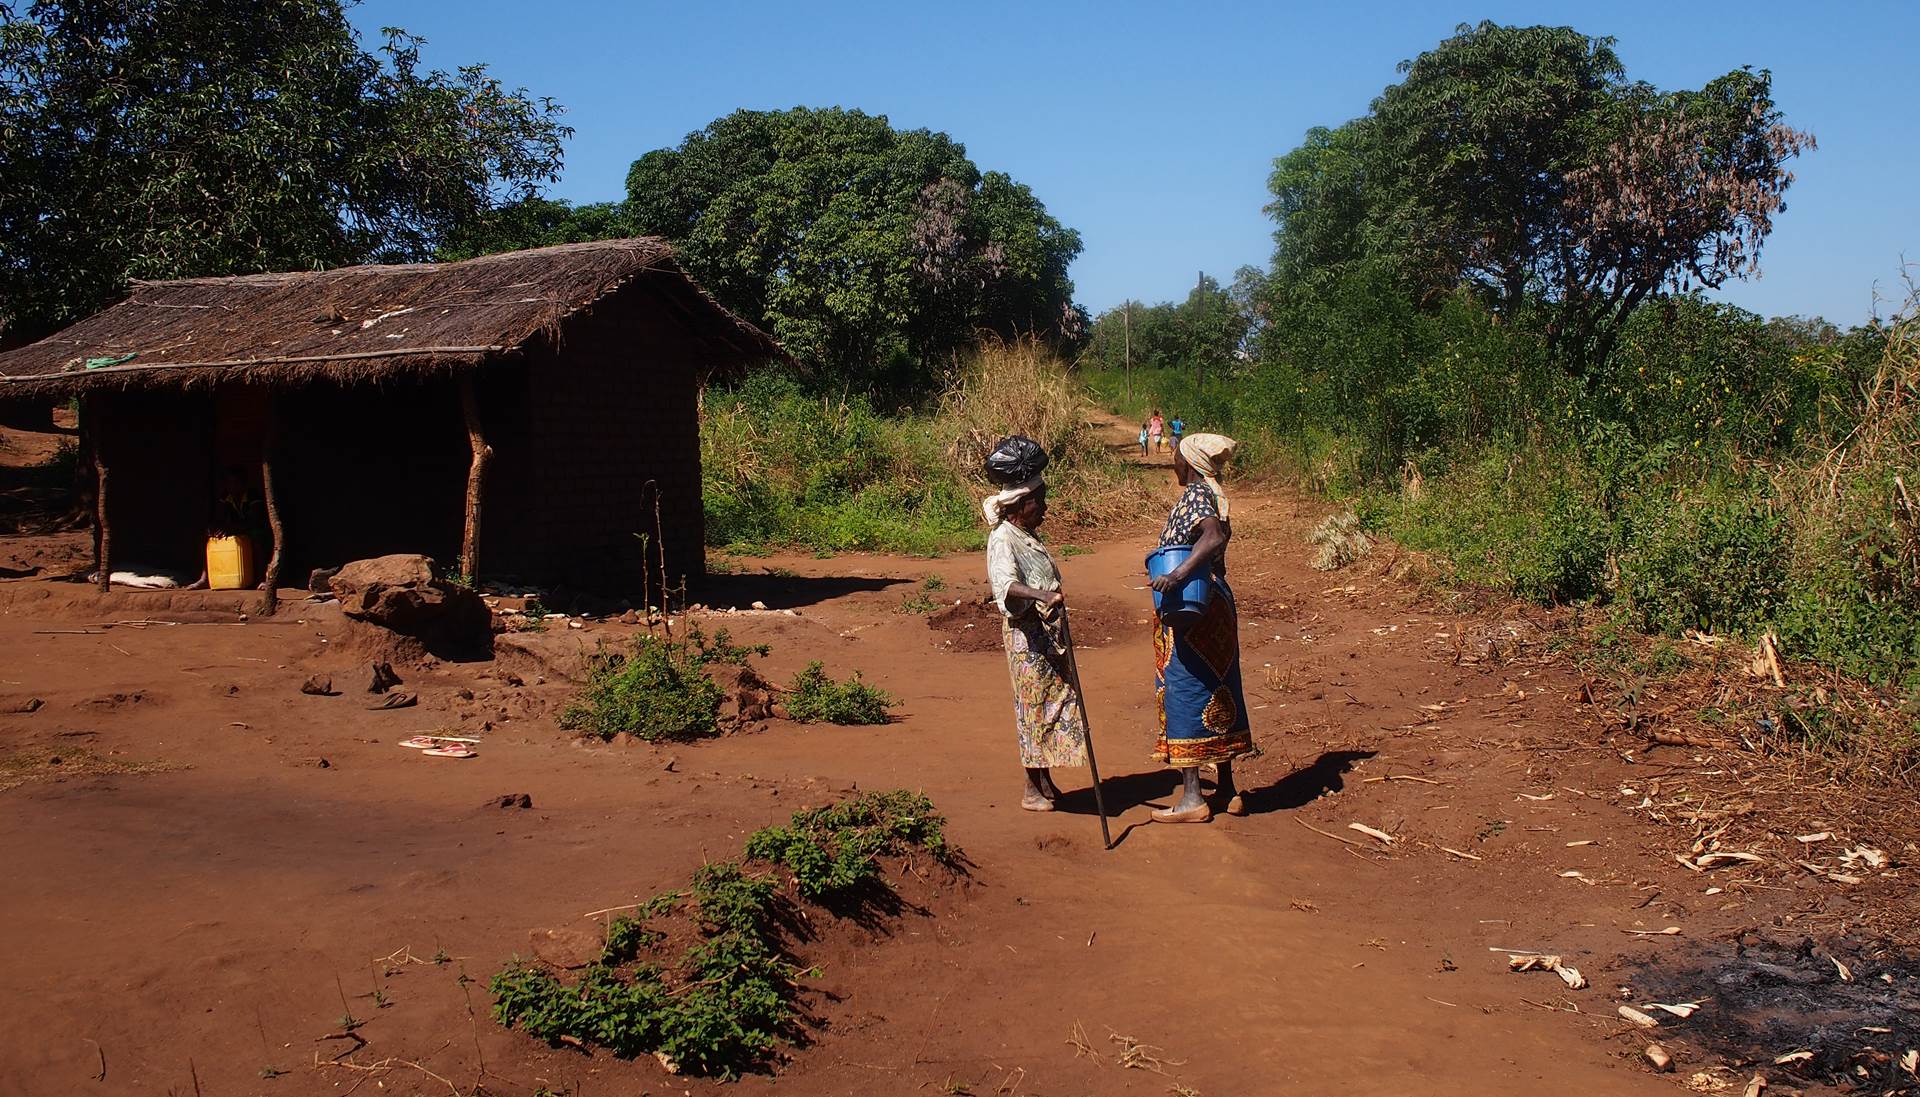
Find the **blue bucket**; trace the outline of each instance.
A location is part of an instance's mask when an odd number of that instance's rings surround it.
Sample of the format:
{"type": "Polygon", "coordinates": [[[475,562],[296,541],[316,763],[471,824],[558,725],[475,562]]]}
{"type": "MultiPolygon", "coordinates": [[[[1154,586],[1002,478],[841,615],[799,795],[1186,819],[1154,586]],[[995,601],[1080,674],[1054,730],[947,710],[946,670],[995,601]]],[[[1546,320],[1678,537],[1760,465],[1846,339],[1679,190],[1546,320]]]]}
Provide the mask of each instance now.
{"type": "MultiPolygon", "coordinates": [[[[1192,624],[1200,619],[1212,594],[1212,586],[1209,575],[1191,579],[1175,592],[1152,592],[1156,612],[1166,624],[1177,627],[1192,624]]],[[[1192,554],[1192,546],[1178,545],[1159,548],[1145,558],[1149,579],[1156,579],[1171,572],[1183,564],[1192,554]]]]}

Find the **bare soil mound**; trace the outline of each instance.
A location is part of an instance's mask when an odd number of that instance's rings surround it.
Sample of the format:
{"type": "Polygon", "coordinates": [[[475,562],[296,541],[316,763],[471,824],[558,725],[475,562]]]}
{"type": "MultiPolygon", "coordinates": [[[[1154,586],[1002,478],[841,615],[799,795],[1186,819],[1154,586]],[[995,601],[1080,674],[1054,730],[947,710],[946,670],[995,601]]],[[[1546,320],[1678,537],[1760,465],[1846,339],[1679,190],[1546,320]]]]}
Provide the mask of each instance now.
{"type": "MultiPolygon", "coordinates": [[[[944,650],[963,652],[995,651],[1001,648],[1001,614],[990,602],[966,601],[934,612],[927,617],[927,626],[937,634],[937,641],[944,650]]],[[[1144,608],[1134,609],[1114,598],[1092,597],[1073,602],[1070,611],[1075,644],[1084,647],[1101,647],[1117,639],[1148,631],[1150,620],[1144,608]]]]}

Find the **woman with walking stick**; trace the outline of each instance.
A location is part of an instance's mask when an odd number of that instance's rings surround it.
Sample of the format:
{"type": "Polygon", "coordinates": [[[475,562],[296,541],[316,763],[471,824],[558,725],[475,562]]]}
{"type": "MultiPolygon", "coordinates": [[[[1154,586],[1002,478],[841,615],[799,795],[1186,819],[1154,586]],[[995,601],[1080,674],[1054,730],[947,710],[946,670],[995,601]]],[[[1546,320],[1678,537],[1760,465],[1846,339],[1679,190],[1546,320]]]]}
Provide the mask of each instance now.
{"type": "Polygon", "coordinates": [[[1025,781],[1021,806],[1028,811],[1053,812],[1058,793],[1049,768],[1089,764],[1087,722],[1077,680],[1071,665],[1071,640],[1058,569],[1049,551],[1035,534],[1047,513],[1046,484],[1036,470],[1030,478],[985,499],[982,510],[991,529],[987,549],[987,569],[994,602],[1003,613],[1003,637],[1013,686],[1015,717],[1025,781]]]}
{"type": "Polygon", "coordinates": [[[1152,813],[1157,822],[1208,822],[1214,814],[1200,787],[1199,768],[1210,763],[1217,768],[1217,792],[1228,815],[1243,815],[1246,808],[1233,780],[1232,761],[1254,748],[1241,679],[1236,607],[1226,580],[1226,549],[1231,536],[1229,503],[1218,477],[1237,444],[1229,437],[1204,433],[1187,436],[1174,452],[1175,477],[1185,490],[1169,517],[1158,542],[1163,549],[1181,545],[1190,549],[1182,563],[1152,580],[1153,591],[1173,598],[1196,578],[1208,584],[1206,601],[1190,619],[1156,624],[1156,684],[1160,710],[1160,735],[1153,756],[1181,772],[1182,794],[1175,806],[1152,813]]]}

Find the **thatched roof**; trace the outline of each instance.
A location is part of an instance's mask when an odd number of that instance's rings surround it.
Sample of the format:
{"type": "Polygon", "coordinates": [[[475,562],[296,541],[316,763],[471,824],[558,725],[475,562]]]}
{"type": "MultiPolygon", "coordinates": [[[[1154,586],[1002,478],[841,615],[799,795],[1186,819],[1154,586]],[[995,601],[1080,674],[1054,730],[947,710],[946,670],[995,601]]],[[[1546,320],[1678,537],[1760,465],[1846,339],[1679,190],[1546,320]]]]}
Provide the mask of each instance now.
{"type": "Polygon", "coordinates": [[[402,373],[472,368],[491,356],[515,352],[537,337],[560,338],[564,319],[625,286],[655,296],[677,328],[672,337],[694,348],[708,369],[787,357],[774,339],[716,304],[677,266],[670,245],[656,238],[634,238],[555,246],[440,264],[372,265],[331,270],[134,283],[127,299],[36,343],[0,354],[0,393],[57,393],[94,387],[177,386],[218,382],[290,383],[318,376],[352,382],[402,373]]]}

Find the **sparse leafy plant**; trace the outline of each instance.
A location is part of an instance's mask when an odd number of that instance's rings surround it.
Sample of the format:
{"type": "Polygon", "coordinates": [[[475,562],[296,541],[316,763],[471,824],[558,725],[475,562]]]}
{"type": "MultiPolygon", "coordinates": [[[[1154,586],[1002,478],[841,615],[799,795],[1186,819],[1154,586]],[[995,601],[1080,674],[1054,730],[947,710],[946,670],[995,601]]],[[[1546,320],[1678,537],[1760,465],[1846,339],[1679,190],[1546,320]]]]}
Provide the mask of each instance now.
{"type": "Polygon", "coordinates": [[[765,655],[766,646],[744,647],[733,645],[724,629],[710,640],[696,628],[679,641],[645,634],[636,638],[628,653],[604,648],[590,656],[587,682],[559,718],[563,728],[588,732],[606,740],[623,732],[648,741],[697,739],[719,733],[719,709],[725,695],[721,688],[707,677],[703,668],[718,663],[744,666],[751,655],[765,655]]]}
{"type": "Polygon", "coordinates": [[[878,857],[919,849],[943,859],[950,855],[944,839],[944,821],[924,795],[902,791],[870,794],[827,807],[796,813],[788,826],[763,828],[749,837],[746,848],[748,855],[782,864],[794,874],[801,895],[818,900],[853,891],[878,875],[878,857]]]}
{"type": "Polygon", "coordinates": [[[947,589],[944,580],[939,574],[930,574],[901,602],[900,613],[922,615],[938,609],[942,603],[931,596],[947,589]]]}
{"type": "Polygon", "coordinates": [[[496,1020],[548,1041],[567,1039],[592,1043],[625,1057],[659,1053],[677,1071],[728,1078],[767,1066],[780,1045],[793,1038],[798,971],[778,937],[786,900],[770,873],[752,871],[753,863],[788,857],[813,866],[801,848],[828,850],[824,869],[795,872],[803,897],[826,896],[878,879],[877,857],[923,849],[945,860],[951,854],[941,834],[943,822],[923,795],[894,792],[871,794],[835,806],[795,814],[789,827],[758,832],[748,843],[747,861],[710,863],[696,871],[687,891],[662,893],[611,924],[601,956],[573,985],[531,962],[516,959],[490,981],[496,1020]],[[668,943],[692,934],[695,939],[674,957],[662,955],[668,943]]]}
{"type": "Polygon", "coordinates": [[[792,718],[801,722],[823,722],[844,725],[870,725],[887,723],[889,717],[888,710],[899,702],[884,690],[865,684],[857,670],[844,682],[836,681],[826,672],[822,663],[815,661],[810,663],[793,677],[785,704],[792,718]]]}

